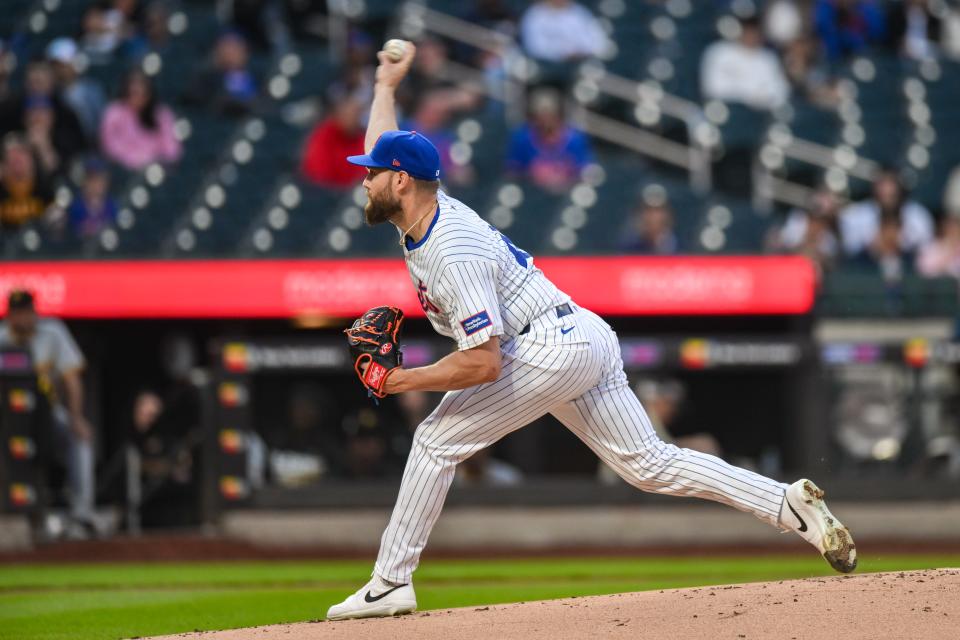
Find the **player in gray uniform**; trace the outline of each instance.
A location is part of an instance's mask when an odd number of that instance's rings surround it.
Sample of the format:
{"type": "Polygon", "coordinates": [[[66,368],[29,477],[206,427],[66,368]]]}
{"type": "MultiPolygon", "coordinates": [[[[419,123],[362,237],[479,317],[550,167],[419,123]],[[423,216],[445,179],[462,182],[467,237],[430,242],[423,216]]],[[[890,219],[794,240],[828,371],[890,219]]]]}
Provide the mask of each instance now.
{"type": "Polygon", "coordinates": [[[397,226],[407,265],[422,306],[436,331],[455,340],[459,349],[427,367],[392,369],[381,391],[392,394],[415,390],[448,392],[416,431],[394,511],[383,537],[371,580],[357,592],[327,611],[330,620],[402,614],[416,609],[412,576],[460,462],[515,430],[550,412],[630,484],[644,491],[709,499],[741,509],[778,528],[797,531],[840,572],[853,571],[857,556],[850,533],[827,509],[820,490],[807,479],[788,485],[730,465],[718,458],[661,442],[624,374],[617,336],[600,317],[581,307],[554,286],[534,264],[532,258],[466,206],[439,190],[439,156],[432,144],[417,132],[397,131],[393,93],[410,66],[416,49],[408,42],[405,57],[392,63],[382,51],[363,156],[351,156],[348,161],[368,168],[366,220],[371,225],[389,222],[397,226]]]}
{"type": "Polygon", "coordinates": [[[84,357],[68,329],[58,318],[39,318],[35,309],[33,293],[23,290],[14,290],[9,293],[6,318],[0,324],[0,347],[12,346],[29,350],[37,373],[39,386],[50,397],[52,408],[52,425],[56,455],[66,466],[70,514],[70,521],[66,532],[69,537],[85,537],[99,532],[99,525],[94,512],[95,492],[95,464],[94,429],[83,413],[84,394],[82,372],[85,366],[84,357]]]}

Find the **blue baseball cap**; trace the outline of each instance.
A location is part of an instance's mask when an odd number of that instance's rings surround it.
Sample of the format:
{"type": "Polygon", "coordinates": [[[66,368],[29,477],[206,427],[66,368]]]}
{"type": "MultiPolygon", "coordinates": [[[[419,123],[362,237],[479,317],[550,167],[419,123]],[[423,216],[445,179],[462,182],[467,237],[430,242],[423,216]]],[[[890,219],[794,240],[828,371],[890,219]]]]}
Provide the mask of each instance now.
{"type": "Polygon", "coordinates": [[[440,176],[440,157],[436,147],[424,136],[414,131],[396,131],[385,131],[378,139],[369,154],[348,156],[347,161],[355,165],[371,168],[381,168],[406,172],[415,178],[428,181],[438,180],[440,176]]]}

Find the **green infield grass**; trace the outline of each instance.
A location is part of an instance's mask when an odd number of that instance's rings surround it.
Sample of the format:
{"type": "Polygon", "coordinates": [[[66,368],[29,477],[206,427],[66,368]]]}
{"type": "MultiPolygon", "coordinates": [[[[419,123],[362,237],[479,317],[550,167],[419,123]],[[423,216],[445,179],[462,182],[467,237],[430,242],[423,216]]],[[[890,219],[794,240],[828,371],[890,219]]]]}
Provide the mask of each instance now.
{"type": "MultiPolygon", "coordinates": [[[[138,564],[23,565],[0,567],[0,638],[13,640],[58,639],[112,639],[322,619],[327,608],[360,587],[370,574],[371,562],[354,560],[138,564]]],[[[833,574],[827,565],[813,553],[751,557],[557,558],[472,560],[427,560],[415,577],[420,610],[658,589],[799,578],[833,574]]],[[[858,572],[885,571],[960,566],[960,555],[880,555],[872,557],[861,557],[858,572]]]]}

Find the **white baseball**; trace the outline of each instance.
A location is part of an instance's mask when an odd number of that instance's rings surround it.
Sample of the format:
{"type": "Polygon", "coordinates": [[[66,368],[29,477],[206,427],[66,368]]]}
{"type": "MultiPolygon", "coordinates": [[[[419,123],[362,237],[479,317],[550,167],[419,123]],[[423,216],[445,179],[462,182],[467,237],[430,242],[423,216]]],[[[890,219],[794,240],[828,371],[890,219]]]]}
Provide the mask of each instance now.
{"type": "Polygon", "coordinates": [[[401,60],[405,54],[407,47],[406,41],[398,39],[391,39],[385,43],[382,50],[387,54],[388,59],[393,62],[397,62],[401,60]]]}

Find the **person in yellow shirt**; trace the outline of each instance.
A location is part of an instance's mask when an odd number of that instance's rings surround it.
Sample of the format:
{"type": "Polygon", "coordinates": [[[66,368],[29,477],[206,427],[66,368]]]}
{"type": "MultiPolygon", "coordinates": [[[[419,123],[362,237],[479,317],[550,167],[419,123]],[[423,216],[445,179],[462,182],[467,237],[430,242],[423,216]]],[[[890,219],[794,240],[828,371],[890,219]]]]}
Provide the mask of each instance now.
{"type": "Polygon", "coordinates": [[[44,176],[37,171],[36,164],[28,144],[24,138],[18,134],[9,134],[3,139],[2,156],[0,163],[0,224],[5,229],[15,229],[27,222],[42,217],[53,202],[53,193],[44,176]]]}

